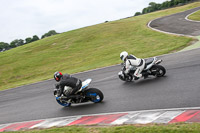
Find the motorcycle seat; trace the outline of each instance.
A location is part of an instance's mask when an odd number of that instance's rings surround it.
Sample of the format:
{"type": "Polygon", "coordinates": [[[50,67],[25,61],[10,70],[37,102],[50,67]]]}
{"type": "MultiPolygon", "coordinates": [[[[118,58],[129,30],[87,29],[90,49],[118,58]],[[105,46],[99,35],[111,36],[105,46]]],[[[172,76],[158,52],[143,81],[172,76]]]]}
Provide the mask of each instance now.
{"type": "Polygon", "coordinates": [[[147,58],[149,59],[144,59],[145,61],[145,66],[149,65],[150,64],[154,61],[154,58],[147,58]]]}

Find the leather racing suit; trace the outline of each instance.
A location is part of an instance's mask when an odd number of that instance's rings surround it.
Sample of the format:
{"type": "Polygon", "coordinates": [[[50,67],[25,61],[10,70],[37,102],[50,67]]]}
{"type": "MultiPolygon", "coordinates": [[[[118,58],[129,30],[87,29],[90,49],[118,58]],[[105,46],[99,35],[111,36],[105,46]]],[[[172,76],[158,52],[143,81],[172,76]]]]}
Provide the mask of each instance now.
{"type": "Polygon", "coordinates": [[[67,92],[68,93],[63,94],[67,97],[69,97],[69,96],[74,94],[80,89],[82,85],[82,81],[81,80],[71,76],[71,75],[66,74],[65,76],[64,74],[58,84],[55,85],[56,87],[59,91],[58,96],[61,96],[63,93],[65,87],[68,87],[72,89],[68,89],[67,92]]]}
{"type": "Polygon", "coordinates": [[[136,68],[136,72],[135,70],[134,76],[138,78],[142,77],[141,71],[142,72],[145,66],[145,60],[143,59],[138,58],[133,55],[128,55],[125,62],[125,68],[126,66],[125,74],[128,74],[130,70],[132,67],[133,66],[137,67],[136,68]]]}

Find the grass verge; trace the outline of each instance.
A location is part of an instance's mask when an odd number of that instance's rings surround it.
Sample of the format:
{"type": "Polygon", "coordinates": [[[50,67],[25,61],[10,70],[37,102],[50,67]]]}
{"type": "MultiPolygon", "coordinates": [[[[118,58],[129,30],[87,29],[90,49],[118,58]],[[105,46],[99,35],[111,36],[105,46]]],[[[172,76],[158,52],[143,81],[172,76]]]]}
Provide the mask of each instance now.
{"type": "Polygon", "coordinates": [[[200,21],[200,10],[192,14],[188,17],[188,19],[198,21],[200,21]]]}
{"type": "Polygon", "coordinates": [[[160,17],[180,12],[200,6],[200,2],[196,2],[191,4],[183,6],[160,11],[138,16],[100,24],[79,29],[67,32],[50,37],[45,38],[41,40],[0,53],[0,90],[3,90],[48,79],[53,78],[53,73],[56,71],[60,71],[64,73],[70,73],[70,74],[83,71],[121,63],[119,56],[120,52],[125,50],[141,58],[160,55],[180,50],[189,45],[190,42],[194,40],[193,38],[166,34],[154,31],[150,29],[146,26],[149,21],[154,19],[160,17]]]}
{"type": "Polygon", "coordinates": [[[195,37],[199,40],[198,41],[192,45],[189,46],[181,50],[181,51],[192,50],[190,49],[200,48],[200,36],[195,37]]]}
{"type": "MultiPolygon", "coordinates": [[[[140,125],[142,124],[134,125],[129,125],[111,126],[94,126],[96,125],[90,126],[73,126],[58,128],[43,129],[43,130],[36,129],[27,131],[18,131],[14,133],[18,133],[59,133],[100,133],[198,133],[200,130],[200,123],[177,123],[173,124],[150,124],[140,125]]],[[[10,133],[12,133],[11,131],[10,133]]]]}

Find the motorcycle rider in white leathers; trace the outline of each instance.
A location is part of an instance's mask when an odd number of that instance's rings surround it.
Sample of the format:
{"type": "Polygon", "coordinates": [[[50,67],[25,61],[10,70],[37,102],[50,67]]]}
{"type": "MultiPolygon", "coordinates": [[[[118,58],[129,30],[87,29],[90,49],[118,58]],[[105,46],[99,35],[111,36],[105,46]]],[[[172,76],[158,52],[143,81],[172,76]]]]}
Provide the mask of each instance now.
{"type": "Polygon", "coordinates": [[[127,55],[129,54],[125,51],[123,51],[122,53],[121,51],[120,57],[123,62],[124,60],[126,70],[123,72],[127,75],[132,67],[132,66],[136,67],[136,69],[134,75],[135,80],[136,80],[142,77],[143,75],[141,73],[143,70],[145,66],[145,60],[143,59],[138,58],[133,55],[127,55]]]}

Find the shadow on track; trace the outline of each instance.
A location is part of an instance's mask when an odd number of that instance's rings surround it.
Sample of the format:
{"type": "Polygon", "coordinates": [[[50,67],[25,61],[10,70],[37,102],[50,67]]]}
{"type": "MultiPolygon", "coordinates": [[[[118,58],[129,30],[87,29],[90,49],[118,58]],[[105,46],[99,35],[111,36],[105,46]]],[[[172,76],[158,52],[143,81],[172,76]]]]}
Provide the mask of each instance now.
{"type": "Polygon", "coordinates": [[[150,77],[146,79],[141,79],[137,81],[128,82],[124,82],[123,85],[124,85],[127,86],[125,85],[131,86],[129,85],[138,86],[146,85],[150,84],[160,82],[164,80],[166,80],[167,76],[163,76],[165,77],[154,78],[156,77],[150,77]]]}
{"type": "Polygon", "coordinates": [[[61,107],[61,111],[75,111],[79,110],[80,111],[84,111],[96,108],[100,106],[105,105],[106,102],[102,101],[101,103],[94,103],[90,102],[78,104],[73,104],[72,106],[68,107],[61,107]]]}

